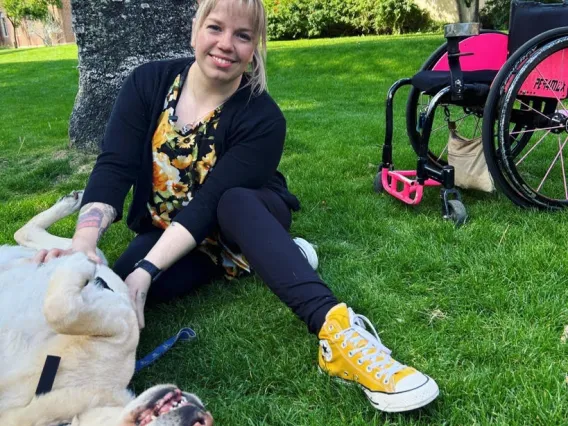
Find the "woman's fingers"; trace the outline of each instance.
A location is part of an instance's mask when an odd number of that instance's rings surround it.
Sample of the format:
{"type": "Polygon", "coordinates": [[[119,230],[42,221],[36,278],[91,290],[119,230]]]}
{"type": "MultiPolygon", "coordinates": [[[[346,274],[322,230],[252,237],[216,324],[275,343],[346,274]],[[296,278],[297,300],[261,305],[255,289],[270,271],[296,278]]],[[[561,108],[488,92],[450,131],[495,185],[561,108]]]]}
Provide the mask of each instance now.
{"type": "Polygon", "coordinates": [[[74,252],[72,249],[63,250],[61,249],[56,248],[49,250],[45,256],[43,262],[45,263],[50,261],[50,260],[71,254],[74,252]]]}
{"type": "Polygon", "coordinates": [[[46,255],[48,254],[48,250],[44,249],[42,249],[36,253],[32,260],[31,260],[33,263],[40,264],[45,262],[46,255]]]}

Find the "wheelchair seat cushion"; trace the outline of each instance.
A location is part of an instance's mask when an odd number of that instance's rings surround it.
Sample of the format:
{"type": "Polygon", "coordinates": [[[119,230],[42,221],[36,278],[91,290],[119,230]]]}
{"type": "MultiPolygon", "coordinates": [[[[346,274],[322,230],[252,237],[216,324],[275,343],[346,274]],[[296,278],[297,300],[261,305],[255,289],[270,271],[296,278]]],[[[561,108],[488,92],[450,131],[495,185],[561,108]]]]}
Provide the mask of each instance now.
{"type": "MultiPolygon", "coordinates": [[[[420,71],[412,77],[412,85],[423,92],[429,95],[434,95],[444,88],[451,85],[451,76],[449,71],[434,71],[429,70],[425,71],[420,71]]],[[[479,70],[475,71],[463,71],[464,84],[472,84],[476,83],[490,86],[498,71],[494,70],[479,70]]]]}

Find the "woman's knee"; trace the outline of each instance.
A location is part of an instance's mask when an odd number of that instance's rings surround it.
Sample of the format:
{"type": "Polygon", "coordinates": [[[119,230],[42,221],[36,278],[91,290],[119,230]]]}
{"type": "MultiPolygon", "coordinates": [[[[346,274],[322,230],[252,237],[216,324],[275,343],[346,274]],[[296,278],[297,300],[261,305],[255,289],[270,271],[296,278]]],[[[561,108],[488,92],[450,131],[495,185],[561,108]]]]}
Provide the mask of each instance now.
{"type": "Polygon", "coordinates": [[[220,227],[224,227],[233,223],[246,211],[253,207],[253,204],[260,203],[255,193],[255,190],[239,187],[232,188],[224,192],[219,201],[217,208],[217,217],[220,227]]]}

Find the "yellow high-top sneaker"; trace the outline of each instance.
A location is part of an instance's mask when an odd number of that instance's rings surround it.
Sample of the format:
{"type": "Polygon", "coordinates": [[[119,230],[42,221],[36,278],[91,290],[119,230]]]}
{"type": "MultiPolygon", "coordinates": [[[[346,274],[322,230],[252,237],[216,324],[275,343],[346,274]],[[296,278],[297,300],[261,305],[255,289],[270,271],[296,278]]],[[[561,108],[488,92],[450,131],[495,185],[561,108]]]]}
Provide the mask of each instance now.
{"type": "Polygon", "coordinates": [[[343,303],[332,308],[326,316],[326,320],[319,333],[320,344],[319,351],[319,367],[332,376],[360,385],[373,406],[379,410],[387,412],[400,412],[419,408],[433,401],[439,395],[439,389],[434,380],[411,367],[403,365],[391,358],[391,351],[382,344],[373,326],[366,317],[356,314],[343,303]],[[373,333],[367,331],[365,324],[369,326],[373,333]]]}

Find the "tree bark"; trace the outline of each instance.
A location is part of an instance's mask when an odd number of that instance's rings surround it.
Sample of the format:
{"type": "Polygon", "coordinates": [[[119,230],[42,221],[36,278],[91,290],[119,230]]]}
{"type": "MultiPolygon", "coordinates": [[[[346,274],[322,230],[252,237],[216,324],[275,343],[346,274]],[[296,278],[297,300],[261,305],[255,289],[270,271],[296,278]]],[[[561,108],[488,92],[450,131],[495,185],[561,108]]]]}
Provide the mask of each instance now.
{"type": "Polygon", "coordinates": [[[197,5],[195,0],[161,0],[157,1],[139,0],[71,0],[73,25],[79,54],[79,88],[71,116],[69,128],[70,145],[79,149],[95,153],[100,149],[106,124],[115,99],[123,81],[136,66],[154,60],[189,56],[193,54],[190,46],[191,26],[197,5]]]}
{"type": "Polygon", "coordinates": [[[12,19],[11,20],[9,16],[7,16],[8,19],[12,25],[13,30],[14,34],[14,38],[13,43],[14,48],[17,49],[19,46],[17,40],[17,31],[18,27],[12,19]]]}
{"type": "Polygon", "coordinates": [[[459,21],[462,23],[475,22],[479,22],[479,0],[456,0],[457,10],[458,8],[459,21]]]}

